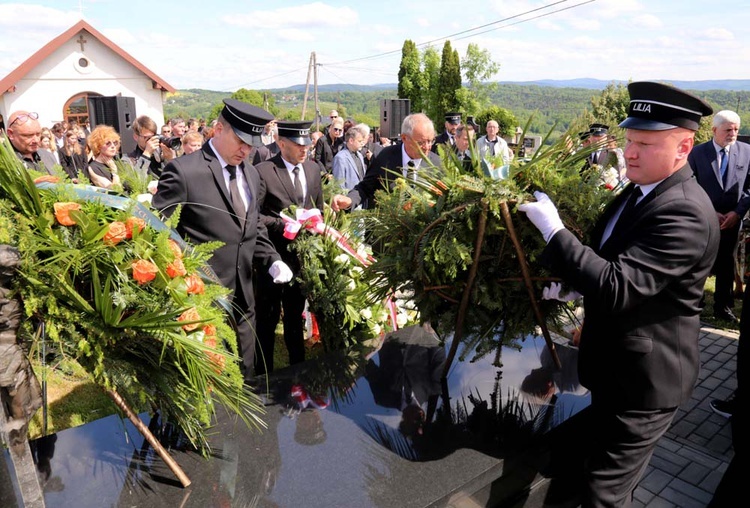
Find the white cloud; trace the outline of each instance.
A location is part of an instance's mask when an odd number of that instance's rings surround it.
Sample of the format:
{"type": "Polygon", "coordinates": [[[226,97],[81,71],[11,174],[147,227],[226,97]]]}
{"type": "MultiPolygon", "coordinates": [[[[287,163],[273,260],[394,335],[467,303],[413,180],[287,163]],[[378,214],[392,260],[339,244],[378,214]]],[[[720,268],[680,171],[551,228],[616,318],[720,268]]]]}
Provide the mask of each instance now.
{"type": "Polygon", "coordinates": [[[706,39],[717,41],[727,41],[734,40],[735,38],[734,34],[728,30],[724,28],[710,28],[699,34],[699,35],[706,39]]]}
{"type": "Polygon", "coordinates": [[[4,27],[10,29],[21,29],[17,21],[26,19],[26,23],[22,27],[24,31],[32,30],[38,32],[50,29],[57,30],[61,32],[68,28],[80,20],[80,16],[78,12],[72,11],[66,11],[33,4],[9,3],[11,4],[0,4],[0,27],[4,27]]]}
{"type": "Polygon", "coordinates": [[[658,17],[654,15],[650,14],[643,14],[643,15],[634,16],[632,24],[640,29],[655,29],[662,28],[663,24],[662,20],[658,17]]]}
{"type": "Polygon", "coordinates": [[[428,27],[430,26],[430,22],[429,19],[425,18],[417,18],[415,21],[418,26],[424,27],[428,27]]]}
{"type": "Polygon", "coordinates": [[[311,33],[307,31],[302,29],[291,28],[289,29],[281,29],[276,31],[275,33],[278,38],[285,41],[298,42],[310,42],[315,40],[315,38],[311,33]]]}
{"type": "Polygon", "coordinates": [[[558,24],[548,20],[542,20],[538,22],[537,21],[536,25],[538,29],[543,30],[557,31],[562,30],[562,27],[558,24]]]}
{"type": "Polygon", "coordinates": [[[310,4],[288,7],[281,7],[277,9],[252,11],[246,14],[234,14],[225,16],[221,18],[225,23],[236,26],[255,28],[261,27],[272,30],[291,27],[308,30],[314,28],[339,27],[347,27],[359,22],[359,17],[356,11],[349,7],[334,7],[321,2],[315,2],[310,4]]]}

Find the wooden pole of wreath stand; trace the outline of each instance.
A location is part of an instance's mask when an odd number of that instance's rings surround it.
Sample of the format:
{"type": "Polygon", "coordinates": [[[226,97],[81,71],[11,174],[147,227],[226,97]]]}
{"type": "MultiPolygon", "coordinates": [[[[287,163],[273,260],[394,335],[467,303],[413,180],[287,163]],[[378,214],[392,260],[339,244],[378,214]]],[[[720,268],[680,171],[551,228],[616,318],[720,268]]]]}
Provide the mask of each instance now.
{"type": "Polygon", "coordinates": [[[500,203],[502,216],[506,224],[507,229],[516,251],[521,271],[523,278],[537,322],[540,327],[547,346],[558,370],[561,368],[561,362],[557,353],[555,345],[551,338],[550,334],[538,305],[535,294],[531,276],[526,261],[526,257],[521,244],[516,234],[508,206],[506,201],[500,203]]]}
{"type": "MultiPolygon", "coordinates": [[[[463,326],[471,292],[477,273],[486,227],[488,208],[487,202],[482,200],[482,209],[478,223],[474,254],[467,281],[459,307],[453,341],[447,357],[442,376],[443,381],[447,378],[450,367],[453,361],[463,334],[463,326]]],[[[561,363],[554,344],[540,310],[535,296],[532,280],[526,261],[525,254],[516,234],[507,202],[501,202],[501,212],[507,228],[508,232],[517,254],[522,275],[536,319],[540,326],[543,336],[557,368],[561,369],[561,363]]]]}
{"type": "Polygon", "coordinates": [[[158,441],[148,428],[140,419],[129,407],[123,398],[113,389],[111,390],[105,390],[107,394],[123,412],[153,448],[179,480],[184,487],[188,487],[191,483],[191,481],[182,469],[166,450],[158,441]]]}

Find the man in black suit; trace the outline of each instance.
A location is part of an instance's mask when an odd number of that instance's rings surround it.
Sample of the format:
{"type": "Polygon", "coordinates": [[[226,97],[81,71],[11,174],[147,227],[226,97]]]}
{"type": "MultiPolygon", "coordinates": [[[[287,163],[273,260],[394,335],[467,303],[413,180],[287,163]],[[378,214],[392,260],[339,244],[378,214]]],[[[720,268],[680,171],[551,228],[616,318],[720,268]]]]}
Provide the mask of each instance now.
{"type": "Polygon", "coordinates": [[[333,197],[331,205],[334,211],[356,207],[364,201],[368,201],[370,207],[374,206],[374,195],[377,190],[390,188],[397,176],[391,172],[398,172],[406,179],[415,179],[420,171],[440,170],[442,163],[438,156],[430,151],[434,139],[435,131],[431,120],[424,113],[415,113],[404,118],[401,128],[401,143],[383,148],[367,170],[363,179],[346,196],[338,194],[333,197]]]}
{"type": "Polygon", "coordinates": [[[537,202],[518,206],[542,233],[547,243],[544,255],[553,271],[584,297],[585,320],[579,346],[579,380],[591,393],[590,415],[597,435],[587,443],[588,452],[583,481],[583,506],[627,506],[660,437],[668,430],[678,406],[690,399],[699,372],[700,302],[704,285],[717,254],[720,229],[708,197],[693,176],[687,161],[701,117],[712,113],[711,107],[695,96],[661,83],[635,82],[628,85],[631,100],[627,119],[619,125],[626,129],[626,152],[627,176],[631,182],[603,214],[592,233],[592,246],[585,246],[562,223],[552,202],[544,193],[536,192],[537,202]]]}
{"type": "Polygon", "coordinates": [[[268,236],[265,226],[259,222],[259,178],[255,167],[246,162],[252,145],[258,145],[263,127],[272,117],[267,111],[233,99],[224,99],[224,108],[215,127],[214,135],[200,150],[173,160],[164,168],[152,205],[165,216],[170,217],[178,205],[182,206],[177,230],[188,242],[199,243],[219,240],[225,244],[215,251],[209,262],[222,284],[233,291],[232,306],[237,327],[238,346],[242,360],[241,369],[247,382],[253,377],[255,346],[254,323],[254,296],[252,284],[253,260],[259,261],[278,284],[291,281],[292,273],[276,251],[268,236]]]}
{"type": "Polygon", "coordinates": [[[737,137],[740,125],[740,117],[733,111],[724,110],[715,114],[712,122],[713,139],[695,147],[689,155],[688,161],[693,170],[698,181],[710,198],[719,221],[721,230],[721,238],[719,252],[713,270],[716,279],[713,311],[716,318],[734,322],[738,321],[732,310],[734,305],[733,289],[735,280],[735,254],[742,220],[750,207],[750,178],[747,178],[750,165],[750,145],[737,141],[737,137]]]}
{"type": "Polygon", "coordinates": [[[445,113],[445,130],[436,138],[432,147],[432,152],[437,153],[437,147],[442,144],[450,147],[455,150],[455,136],[458,126],[461,125],[462,119],[462,114],[455,112],[445,113]]]}
{"type": "MultiPolygon", "coordinates": [[[[324,206],[319,165],[307,157],[311,142],[309,121],[296,122],[280,121],[277,124],[279,153],[270,159],[257,165],[257,169],[260,176],[259,198],[260,206],[260,220],[266,227],[270,239],[283,259],[295,274],[299,274],[299,263],[296,253],[290,250],[290,241],[283,236],[285,223],[279,214],[292,205],[304,208],[317,208],[322,210],[324,206]]],[[[258,281],[258,298],[256,302],[256,313],[264,318],[258,322],[258,339],[262,355],[256,358],[256,373],[273,372],[273,363],[275,339],[275,330],[283,309],[284,340],[289,354],[289,364],[304,362],[305,354],[303,320],[305,297],[297,281],[282,286],[275,284],[270,276],[259,270],[258,281]]]]}

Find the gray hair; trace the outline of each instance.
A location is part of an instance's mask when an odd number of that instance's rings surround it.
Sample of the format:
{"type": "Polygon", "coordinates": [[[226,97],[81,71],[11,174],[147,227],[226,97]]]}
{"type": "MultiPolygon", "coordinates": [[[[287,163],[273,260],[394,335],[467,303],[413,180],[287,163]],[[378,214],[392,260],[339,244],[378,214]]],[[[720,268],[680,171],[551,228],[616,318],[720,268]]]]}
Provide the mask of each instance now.
{"type": "Polygon", "coordinates": [[[434,126],[432,122],[428,116],[423,113],[416,113],[406,116],[404,119],[401,126],[401,134],[412,136],[415,126],[419,123],[424,123],[429,125],[434,133],[434,126]]]}
{"type": "Polygon", "coordinates": [[[367,124],[363,123],[359,123],[350,127],[345,134],[345,139],[348,140],[354,138],[358,134],[362,135],[363,139],[367,139],[370,132],[370,128],[367,124]]]}
{"type": "Polygon", "coordinates": [[[740,116],[736,112],[729,110],[723,110],[716,113],[713,118],[712,125],[714,127],[719,127],[724,124],[729,123],[736,124],[739,128],[741,121],[740,116]]]}

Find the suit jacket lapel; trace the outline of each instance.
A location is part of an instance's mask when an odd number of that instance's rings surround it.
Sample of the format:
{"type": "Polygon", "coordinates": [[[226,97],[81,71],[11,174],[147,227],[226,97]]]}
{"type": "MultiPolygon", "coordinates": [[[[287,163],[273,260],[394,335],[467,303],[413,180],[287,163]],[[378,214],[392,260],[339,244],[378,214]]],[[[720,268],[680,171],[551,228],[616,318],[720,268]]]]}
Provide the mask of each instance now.
{"type": "Polygon", "coordinates": [[[233,212],[233,209],[231,205],[231,201],[228,189],[224,178],[223,169],[217,157],[212,152],[210,148],[207,148],[204,152],[204,157],[213,176],[217,187],[224,200],[228,210],[233,212]]]}
{"type": "Polygon", "coordinates": [[[277,154],[273,159],[277,176],[282,186],[287,193],[291,203],[295,203],[295,191],[293,182],[290,174],[286,167],[280,154],[277,154]]]}

